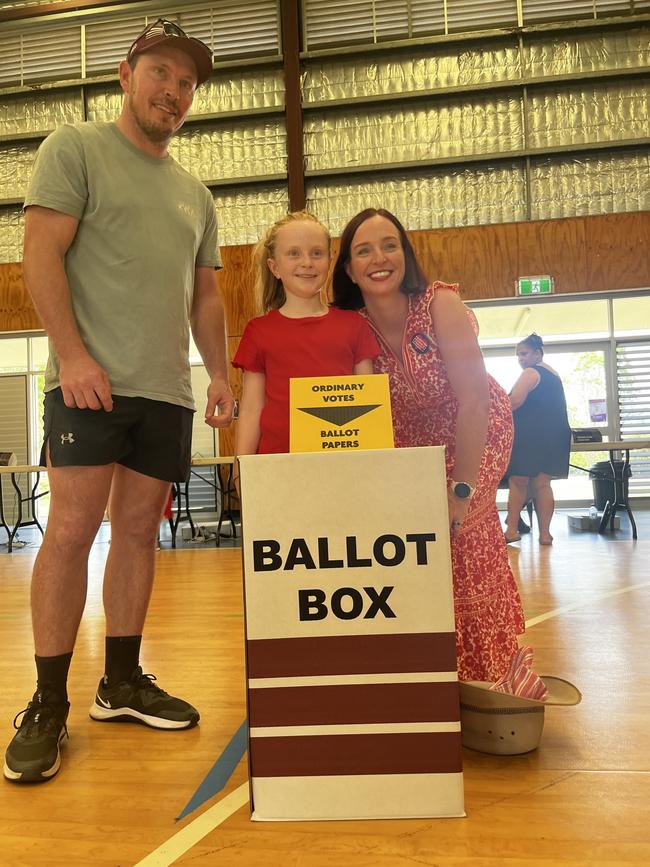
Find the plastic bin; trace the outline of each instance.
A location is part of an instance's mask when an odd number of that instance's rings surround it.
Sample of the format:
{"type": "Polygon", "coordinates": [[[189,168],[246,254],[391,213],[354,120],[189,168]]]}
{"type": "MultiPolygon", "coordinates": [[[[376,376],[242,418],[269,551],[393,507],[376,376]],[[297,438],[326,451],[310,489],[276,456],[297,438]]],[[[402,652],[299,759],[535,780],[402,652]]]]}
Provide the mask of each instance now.
{"type": "Polygon", "coordinates": [[[601,511],[605,508],[607,501],[613,502],[615,497],[616,502],[627,502],[628,490],[628,480],[632,474],[629,465],[625,474],[625,479],[620,478],[623,472],[624,460],[615,460],[614,464],[618,478],[615,482],[612,476],[612,469],[610,461],[598,461],[589,468],[589,476],[592,480],[594,500],[597,509],[601,511]],[[616,491],[613,489],[616,483],[616,491]]]}

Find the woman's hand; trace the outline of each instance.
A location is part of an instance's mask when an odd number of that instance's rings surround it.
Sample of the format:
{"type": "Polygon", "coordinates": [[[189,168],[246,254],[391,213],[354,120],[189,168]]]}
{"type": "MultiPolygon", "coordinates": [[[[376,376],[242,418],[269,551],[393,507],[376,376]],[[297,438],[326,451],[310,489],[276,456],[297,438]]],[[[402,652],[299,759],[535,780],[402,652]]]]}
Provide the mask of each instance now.
{"type": "Polygon", "coordinates": [[[470,501],[469,498],[465,499],[459,498],[448,489],[448,507],[450,527],[450,533],[452,537],[457,536],[459,533],[468,510],[470,501]]]}

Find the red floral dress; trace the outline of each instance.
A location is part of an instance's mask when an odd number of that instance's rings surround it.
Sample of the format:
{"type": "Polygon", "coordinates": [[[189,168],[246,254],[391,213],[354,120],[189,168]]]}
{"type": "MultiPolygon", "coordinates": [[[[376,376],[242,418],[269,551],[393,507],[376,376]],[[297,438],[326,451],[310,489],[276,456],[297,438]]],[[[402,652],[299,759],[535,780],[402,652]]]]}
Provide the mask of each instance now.
{"type": "MultiPolygon", "coordinates": [[[[460,532],[451,543],[459,676],[461,680],[480,680],[495,681],[508,670],[509,662],[518,648],[517,635],[524,631],[524,618],[518,590],[508,559],[506,545],[496,506],[496,491],[508,465],[513,438],[512,412],[506,392],[489,376],[491,398],[487,439],[474,494],[460,532]]],[[[376,328],[365,310],[361,311],[375,331],[382,351],[373,363],[375,373],[389,373],[395,443],[397,447],[445,445],[447,477],[453,477],[457,403],[437,344],[431,313],[431,303],[437,290],[459,291],[456,285],[434,282],[425,292],[409,296],[409,309],[402,350],[402,359],[397,358],[376,328]]]]}

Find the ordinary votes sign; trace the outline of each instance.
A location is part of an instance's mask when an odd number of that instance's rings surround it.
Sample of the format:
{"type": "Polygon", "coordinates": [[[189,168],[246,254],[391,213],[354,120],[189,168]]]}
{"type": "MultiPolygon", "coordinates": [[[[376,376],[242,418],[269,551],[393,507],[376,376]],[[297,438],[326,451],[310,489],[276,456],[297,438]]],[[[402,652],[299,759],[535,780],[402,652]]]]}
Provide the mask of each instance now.
{"type": "Polygon", "coordinates": [[[388,376],[383,373],[361,376],[293,378],[290,382],[290,452],[320,452],[331,453],[348,450],[393,448],[393,437],[388,376]]]}

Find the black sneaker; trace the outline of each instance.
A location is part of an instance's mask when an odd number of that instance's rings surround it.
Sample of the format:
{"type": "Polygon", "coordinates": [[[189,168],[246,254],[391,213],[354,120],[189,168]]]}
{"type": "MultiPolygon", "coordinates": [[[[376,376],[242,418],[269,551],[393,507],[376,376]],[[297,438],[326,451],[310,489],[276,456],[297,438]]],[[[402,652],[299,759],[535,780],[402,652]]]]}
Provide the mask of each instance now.
{"type": "Polygon", "coordinates": [[[89,711],[91,718],[98,721],[129,722],[139,722],[160,729],[181,729],[193,727],[199,720],[199,712],[185,701],[170,695],[155,685],[155,675],[143,674],[142,667],[137,667],[130,679],[108,687],[106,675],[100,681],[94,702],[89,711]]]}
{"type": "Polygon", "coordinates": [[[13,721],[17,732],[6,750],[4,768],[4,776],[9,780],[16,782],[42,782],[51,779],[60,769],[60,743],[68,734],[66,724],[69,708],[69,702],[61,702],[57,695],[51,691],[37,689],[31,701],[25,709],[17,714],[13,721]],[[23,715],[19,726],[17,720],[23,715]]]}

